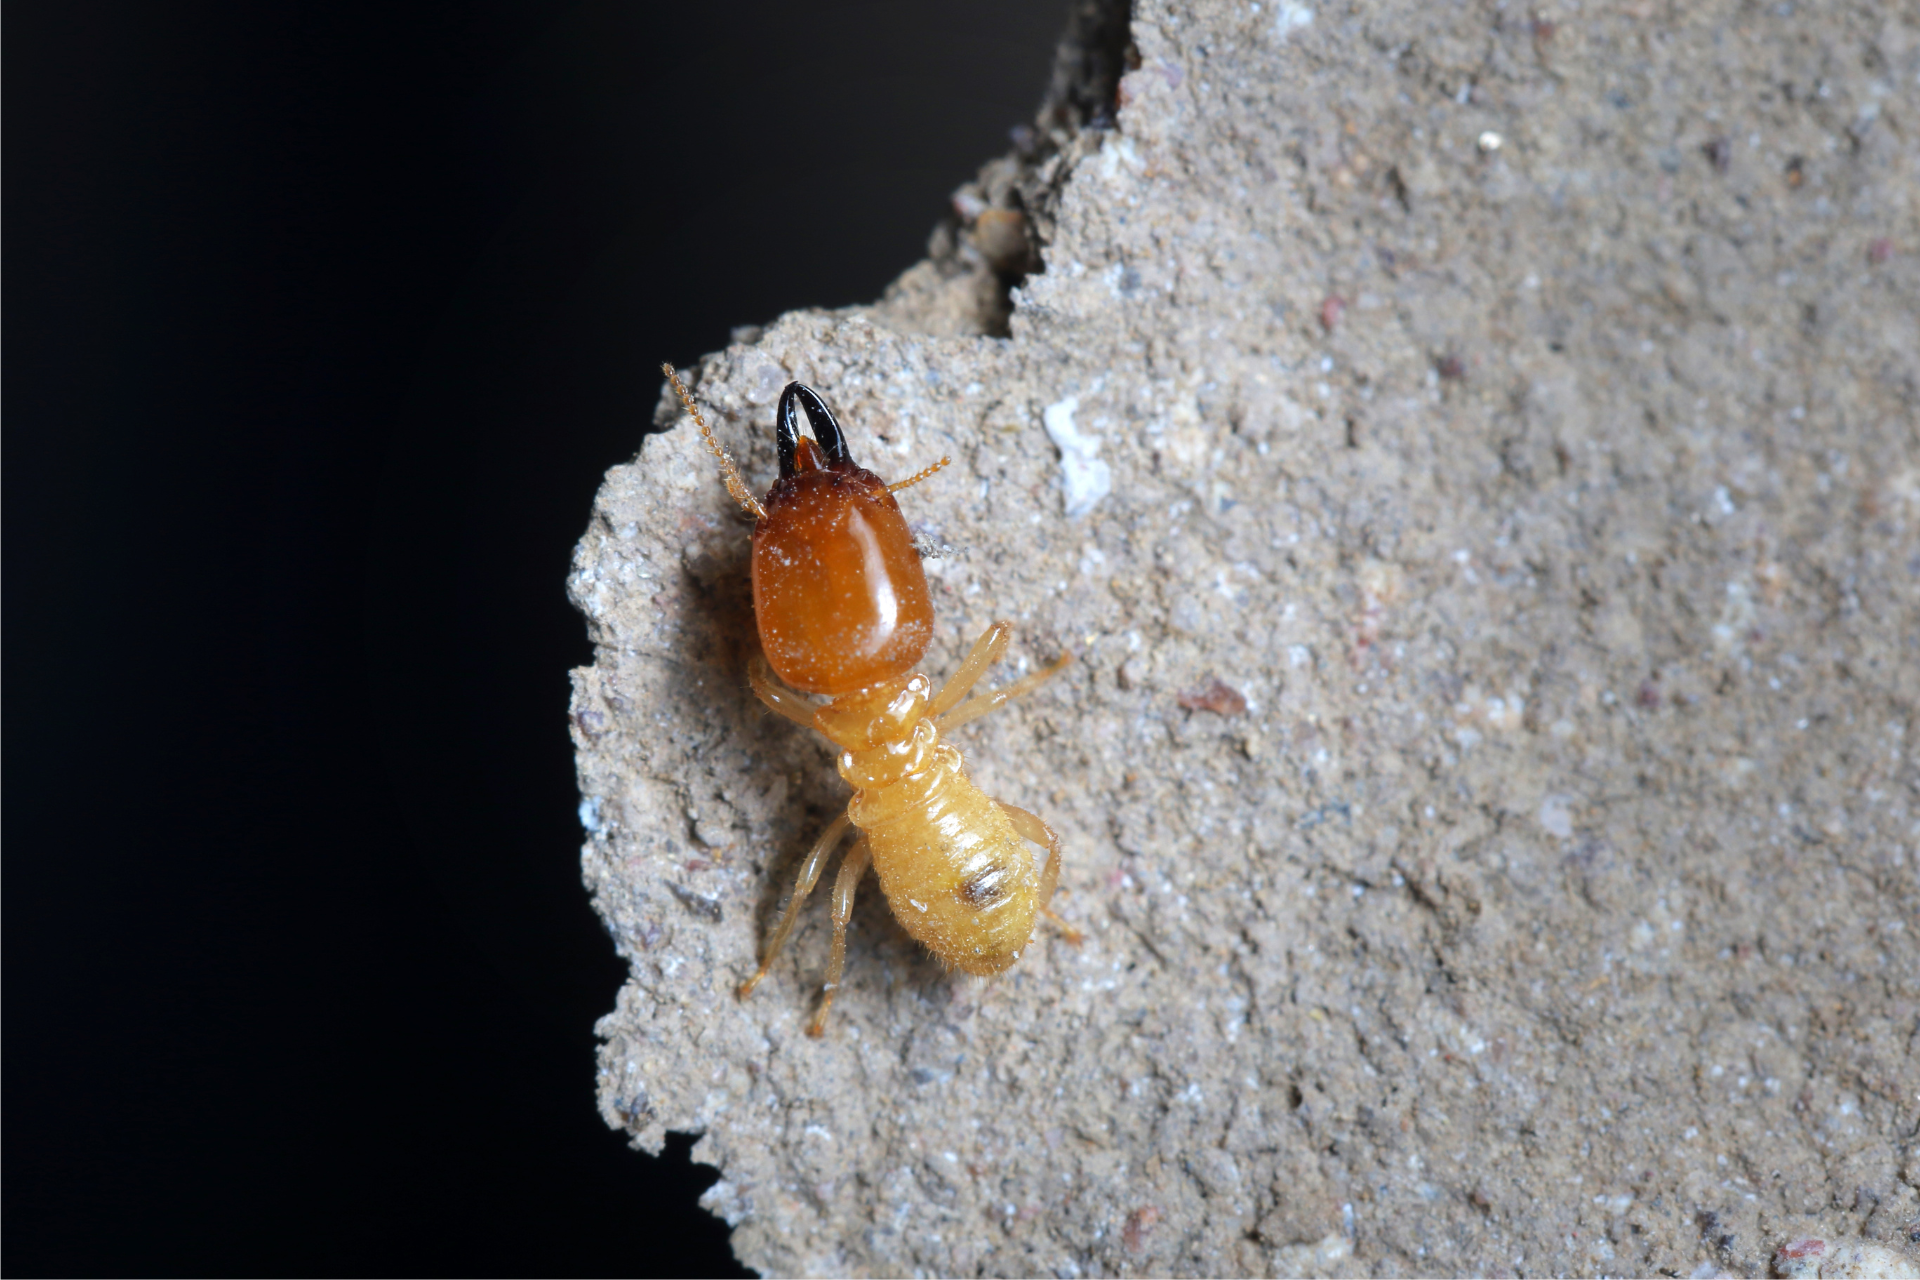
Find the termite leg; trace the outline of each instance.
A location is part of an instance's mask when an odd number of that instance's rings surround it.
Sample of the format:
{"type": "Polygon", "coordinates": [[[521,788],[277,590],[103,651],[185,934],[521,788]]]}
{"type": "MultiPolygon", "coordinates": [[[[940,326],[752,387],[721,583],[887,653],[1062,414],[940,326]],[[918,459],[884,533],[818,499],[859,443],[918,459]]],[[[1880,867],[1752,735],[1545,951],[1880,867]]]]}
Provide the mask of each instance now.
{"type": "Polygon", "coordinates": [[[929,705],[927,715],[938,717],[961,700],[1005,651],[1010,641],[1012,628],[1010,623],[998,620],[990,624],[977,641],[962,664],[929,705]]]}
{"type": "Polygon", "coordinates": [[[776,683],[764,654],[755,654],[748,664],[749,682],[754,692],[769,709],[789,720],[808,728],[814,727],[816,708],[799,695],[776,683]]]}
{"type": "Polygon", "coordinates": [[[844,858],[838,871],[832,894],[832,942],[827,976],[820,1006],[807,1030],[808,1035],[816,1038],[822,1035],[835,993],[841,982],[845,963],[847,930],[857,886],[870,864],[870,850],[863,837],[855,843],[844,858]]]}
{"type": "Polygon", "coordinates": [[[1072,661],[1072,653],[1065,653],[1053,663],[1000,689],[973,697],[936,720],[936,727],[944,732],[985,715],[1008,702],[1025,695],[1055,675],[1072,661]]]}
{"type": "Polygon", "coordinates": [[[803,905],[817,883],[827,858],[842,838],[851,821],[843,814],[826,829],[803,862],[790,901],[769,943],[758,972],[738,989],[739,998],[747,998],[766,975],[791,934],[803,905]]]}
{"type": "Polygon", "coordinates": [[[1044,845],[1048,850],[1048,860],[1042,871],[1038,895],[1041,912],[1061,928],[1068,942],[1078,946],[1084,939],[1080,932],[1050,908],[1050,902],[1058,886],[1062,857],[1062,843],[1057,833],[1042,819],[1031,811],[995,800],[1019,835],[1035,844],[1044,845]]]}

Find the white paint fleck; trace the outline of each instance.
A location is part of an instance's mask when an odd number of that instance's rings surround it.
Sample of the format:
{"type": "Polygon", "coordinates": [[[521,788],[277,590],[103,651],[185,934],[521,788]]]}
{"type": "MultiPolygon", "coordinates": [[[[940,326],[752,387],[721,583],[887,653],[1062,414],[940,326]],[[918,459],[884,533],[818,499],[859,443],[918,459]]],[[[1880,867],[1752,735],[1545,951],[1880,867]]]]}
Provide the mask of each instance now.
{"type": "Polygon", "coordinates": [[[1061,453],[1061,464],[1065,485],[1065,513],[1070,519],[1084,516],[1112,490],[1112,478],[1110,464],[1096,456],[1104,441],[1078,432],[1072,417],[1079,407],[1078,397],[1070,396],[1045,408],[1043,415],[1045,430],[1061,453]]]}
{"type": "Polygon", "coordinates": [[[1558,839],[1570,839],[1574,833],[1569,796],[1555,794],[1546,796],[1541,805],[1538,816],[1539,822],[1548,833],[1558,839]]]}
{"type": "Polygon", "coordinates": [[[1283,0],[1277,9],[1273,31],[1276,39],[1286,40],[1293,31],[1310,26],[1314,20],[1315,14],[1312,7],[1289,0],[1283,0]]]}
{"type": "Polygon", "coordinates": [[[590,834],[600,834],[606,829],[600,815],[601,797],[589,796],[581,800],[578,807],[578,818],[583,828],[590,834]]]}

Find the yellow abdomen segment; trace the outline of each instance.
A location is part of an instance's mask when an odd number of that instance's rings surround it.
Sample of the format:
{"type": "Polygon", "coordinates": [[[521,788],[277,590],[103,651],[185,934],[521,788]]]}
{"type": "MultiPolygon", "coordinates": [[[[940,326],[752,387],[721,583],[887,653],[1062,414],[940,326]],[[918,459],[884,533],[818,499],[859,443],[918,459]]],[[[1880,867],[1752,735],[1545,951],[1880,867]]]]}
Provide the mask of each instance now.
{"type": "Polygon", "coordinates": [[[1016,961],[1031,939],[1039,907],[1035,850],[1017,835],[1002,809],[967,777],[959,752],[945,744],[934,749],[930,765],[882,789],[856,792],[847,815],[865,835],[882,888],[896,916],[908,933],[948,965],[978,976],[997,974],[1016,961]]]}

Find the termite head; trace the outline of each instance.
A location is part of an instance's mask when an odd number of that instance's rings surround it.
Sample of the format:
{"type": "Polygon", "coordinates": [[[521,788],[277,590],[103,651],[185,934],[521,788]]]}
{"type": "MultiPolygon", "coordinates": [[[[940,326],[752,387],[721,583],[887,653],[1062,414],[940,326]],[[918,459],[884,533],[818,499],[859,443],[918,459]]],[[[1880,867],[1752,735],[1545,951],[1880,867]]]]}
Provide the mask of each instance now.
{"type": "Polygon", "coordinates": [[[898,681],[916,666],[931,642],[933,616],[924,570],[893,492],[924,480],[949,463],[947,458],[892,486],[852,461],[838,420],[817,392],[795,381],[785,387],[775,413],[780,475],[763,502],[753,498],[732,458],[714,437],[692,396],[669,364],[661,366],[720,466],[729,494],[756,519],[752,542],[752,586],[761,645],[773,670],[794,689],[836,697],[898,681]],[[814,438],[800,435],[799,412],[805,413],[814,438]]]}
{"type": "Polygon", "coordinates": [[[775,672],[796,690],[838,696],[903,676],[917,665],[932,641],[933,613],[922,564],[906,522],[886,482],[852,461],[839,423],[818,393],[795,381],[783,390],[775,417],[781,475],[768,492],[752,538],[752,580],[755,611],[763,650],[775,672]],[[814,438],[799,434],[799,411],[804,411],[814,438]]]}

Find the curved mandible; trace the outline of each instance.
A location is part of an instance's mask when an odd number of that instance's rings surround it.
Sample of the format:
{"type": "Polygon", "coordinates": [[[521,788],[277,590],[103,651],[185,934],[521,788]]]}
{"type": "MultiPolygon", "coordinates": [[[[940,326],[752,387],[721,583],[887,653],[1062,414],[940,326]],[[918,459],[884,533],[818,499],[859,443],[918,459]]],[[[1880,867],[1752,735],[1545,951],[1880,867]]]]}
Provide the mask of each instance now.
{"type": "Polygon", "coordinates": [[[835,416],[821,397],[808,386],[795,381],[787,384],[781,395],[776,416],[777,440],[782,478],[793,475],[799,435],[796,402],[804,409],[814,438],[829,463],[851,461],[843,432],[835,416]]]}

